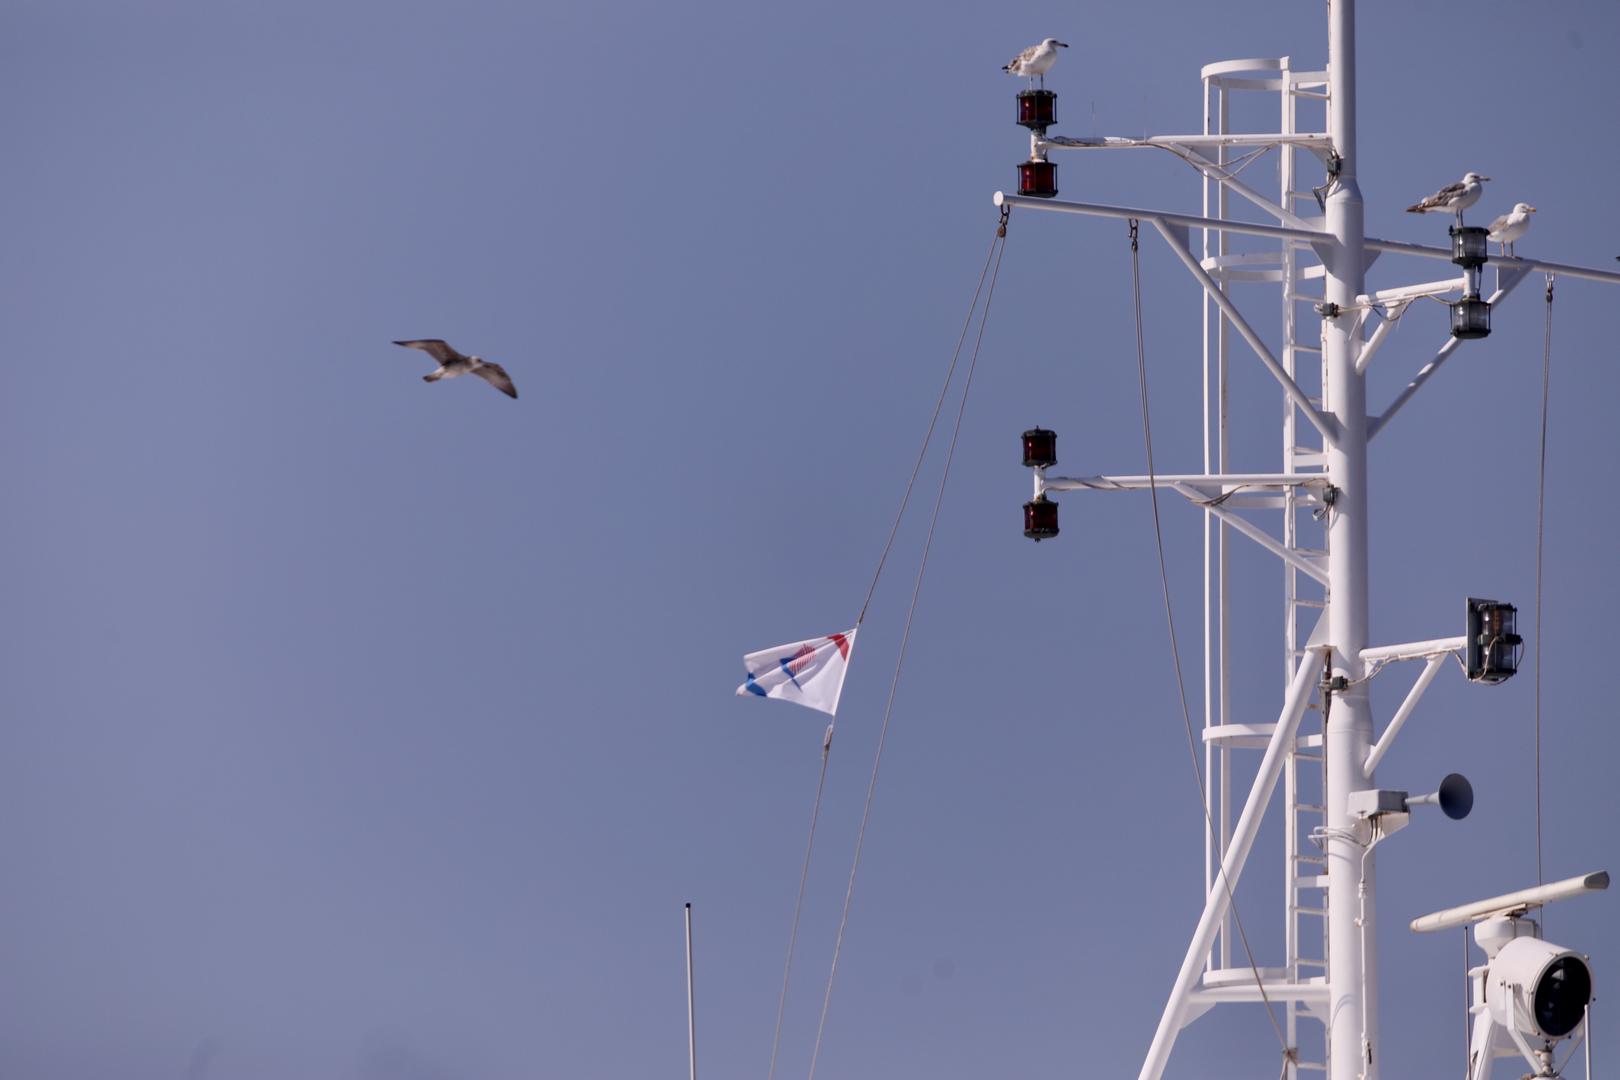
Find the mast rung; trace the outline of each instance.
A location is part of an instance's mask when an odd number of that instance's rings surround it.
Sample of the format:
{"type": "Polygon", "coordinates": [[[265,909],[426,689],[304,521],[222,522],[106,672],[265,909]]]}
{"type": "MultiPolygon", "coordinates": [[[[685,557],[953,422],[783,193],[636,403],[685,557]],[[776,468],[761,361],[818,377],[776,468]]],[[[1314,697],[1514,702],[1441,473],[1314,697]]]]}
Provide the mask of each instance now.
{"type": "Polygon", "coordinates": [[[1296,761],[1300,761],[1316,763],[1324,761],[1326,759],[1321,755],[1296,752],[1294,755],[1296,761]]]}
{"type": "Polygon", "coordinates": [[[1293,883],[1296,889],[1325,889],[1328,885],[1328,875],[1311,875],[1295,878],[1293,883]]]}
{"type": "Polygon", "coordinates": [[[1320,345],[1313,345],[1300,342],[1291,343],[1291,347],[1297,352],[1318,353],[1322,351],[1320,345]]]}
{"type": "Polygon", "coordinates": [[[1324,1063],[1297,1061],[1294,1064],[1296,1069],[1305,1070],[1318,1071],[1326,1073],[1329,1067],[1324,1063]]]}
{"type": "Polygon", "coordinates": [[[1300,555],[1311,557],[1325,557],[1328,553],[1325,549],[1305,547],[1296,547],[1288,549],[1300,555]]]}
{"type": "Polygon", "coordinates": [[[1296,813],[1302,813],[1306,812],[1317,813],[1325,813],[1325,807],[1321,805],[1298,803],[1293,805],[1296,813]]]}
{"type": "Polygon", "coordinates": [[[1296,964],[1302,967],[1311,967],[1324,970],[1328,967],[1326,959],[1322,959],[1301,957],[1296,960],[1296,964]]]}
{"type": "Polygon", "coordinates": [[[1287,93],[1292,96],[1317,100],[1330,100],[1330,92],[1325,90],[1309,90],[1296,87],[1288,90],[1287,93]]]}
{"type": "Polygon", "coordinates": [[[1296,598],[1292,602],[1297,606],[1315,609],[1324,609],[1326,606],[1326,602],[1320,599],[1296,598]]]}
{"type": "Polygon", "coordinates": [[[1296,855],[1291,856],[1292,860],[1303,863],[1326,866],[1326,856],[1300,855],[1296,855]]]}
{"type": "Polygon", "coordinates": [[[1327,913],[1325,908],[1310,907],[1301,905],[1292,904],[1288,906],[1291,912],[1298,914],[1326,917],[1327,913]]]}

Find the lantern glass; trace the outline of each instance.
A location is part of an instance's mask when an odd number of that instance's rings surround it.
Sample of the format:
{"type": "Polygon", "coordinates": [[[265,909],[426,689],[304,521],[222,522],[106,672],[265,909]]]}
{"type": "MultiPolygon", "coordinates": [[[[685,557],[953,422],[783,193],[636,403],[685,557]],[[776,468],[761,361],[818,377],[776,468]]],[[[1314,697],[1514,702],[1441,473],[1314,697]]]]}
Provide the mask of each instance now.
{"type": "Polygon", "coordinates": [[[1058,192],[1055,176],[1055,165],[1043,159],[1033,159],[1019,163],[1019,195],[1047,198],[1054,197],[1058,192]]]}
{"type": "Polygon", "coordinates": [[[1473,269],[1483,265],[1488,261],[1488,230],[1481,227],[1464,227],[1452,226],[1449,230],[1453,243],[1453,263],[1468,269],[1473,269]]]}
{"type": "Polygon", "coordinates": [[[1038,427],[1024,432],[1022,437],[1023,451],[1023,465],[1027,467],[1045,468],[1057,463],[1055,448],[1056,432],[1038,427]]]}
{"type": "Polygon", "coordinates": [[[1490,332],[1490,304],[1476,296],[1463,298],[1451,304],[1451,331],[1454,337],[1461,339],[1477,339],[1487,337],[1490,332]]]}
{"type": "Polygon", "coordinates": [[[1043,89],[1022,90],[1017,94],[1018,124],[1035,131],[1043,131],[1056,122],[1055,111],[1056,93],[1043,89]]]}
{"type": "Polygon", "coordinates": [[[1467,602],[1465,664],[1469,680],[1487,683],[1500,683],[1515,674],[1522,653],[1523,639],[1516,631],[1516,607],[1507,603],[1471,598],[1467,602]]]}
{"type": "Polygon", "coordinates": [[[1042,496],[1024,504],[1024,536],[1037,541],[1057,536],[1059,532],[1058,519],[1058,504],[1042,496]]]}

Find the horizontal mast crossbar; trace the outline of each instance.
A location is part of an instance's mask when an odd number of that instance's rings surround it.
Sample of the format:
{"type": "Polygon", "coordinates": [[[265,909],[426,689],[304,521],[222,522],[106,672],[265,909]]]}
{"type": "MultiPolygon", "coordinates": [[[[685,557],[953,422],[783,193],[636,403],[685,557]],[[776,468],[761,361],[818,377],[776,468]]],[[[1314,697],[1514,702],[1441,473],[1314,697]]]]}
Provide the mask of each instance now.
{"type": "Polygon", "coordinates": [[[1044,478],[1041,487],[1047,491],[1066,491],[1082,489],[1111,490],[1144,490],[1151,486],[1170,488],[1180,485],[1212,487],[1222,492],[1242,488],[1277,488],[1318,486],[1327,483],[1327,478],[1320,474],[1157,474],[1153,476],[1098,476],[1077,478],[1063,477],[1044,478]]]}
{"type": "Polygon", "coordinates": [[[1086,136],[1074,137],[1060,136],[1042,137],[1041,144],[1056,148],[1075,149],[1147,148],[1170,147],[1239,147],[1284,145],[1331,148],[1331,139],[1324,133],[1283,134],[1279,133],[1236,133],[1228,134],[1154,136],[1145,138],[1106,136],[1086,136]]]}
{"type": "Polygon", "coordinates": [[[1072,202],[1014,195],[997,192],[992,199],[997,207],[1024,208],[1056,212],[1139,220],[1187,228],[1206,229],[1309,243],[1332,243],[1334,237],[1321,231],[1257,224],[1121,206],[1072,202]]]}
{"type": "MultiPolygon", "coordinates": [[[[1490,256],[1489,265],[1505,269],[1515,269],[1532,270],[1613,284],[1620,284],[1620,272],[1598,270],[1567,264],[1556,263],[1513,256],[1490,256]]],[[[1448,248],[1432,248],[1427,246],[1367,237],[1364,242],[1368,249],[1385,252],[1451,260],[1454,253],[1448,248]]]]}
{"type": "MultiPolygon", "coordinates": [[[[1186,228],[1208,229],[1219,232],[1258,236],[1314,244],[1337,244],[1332,235],[1321,231],[1267,225],[1105,204],[1092,204],[1014,195],[996,191],[992,200],[997,207],[1024,208],[1054,212],[1139,220],[1186,228]]],[[[1492,256],[1489,264],[1504,269],[1532,270],[1612,284],[1620,284],[1620,272],[1609,271],[1513,256],[1492,256]]],[[[1450,249],[1365,237],[1365,248],[1375,251],[1449,260],[1454,256],[1450,249]]]]}

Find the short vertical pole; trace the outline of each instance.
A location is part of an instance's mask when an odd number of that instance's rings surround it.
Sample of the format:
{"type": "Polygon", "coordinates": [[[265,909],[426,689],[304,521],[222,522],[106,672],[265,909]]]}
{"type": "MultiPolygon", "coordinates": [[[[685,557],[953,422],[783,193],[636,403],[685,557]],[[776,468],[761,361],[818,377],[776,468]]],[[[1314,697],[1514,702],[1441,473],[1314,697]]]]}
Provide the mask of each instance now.
{"type": "Polygon", "coordinates": [[[1584,1033],[1585,1073],[1586,1080],[1591,1080],[1592,1074],[1591,1066],[1592,1044],[1592,1035],[1590,1025],[1590,1002],[1585,1009],[1583,1023],[1584,1033]]]}
{"type": "Polygon", "coordinates": [[[692,913],[692,906],[690,902],[685,902],[686,960],[688,1009],[689,1049],[690,1080],[696,1080],[695,1035],[695,1021],[693,987],[692,913]]]}

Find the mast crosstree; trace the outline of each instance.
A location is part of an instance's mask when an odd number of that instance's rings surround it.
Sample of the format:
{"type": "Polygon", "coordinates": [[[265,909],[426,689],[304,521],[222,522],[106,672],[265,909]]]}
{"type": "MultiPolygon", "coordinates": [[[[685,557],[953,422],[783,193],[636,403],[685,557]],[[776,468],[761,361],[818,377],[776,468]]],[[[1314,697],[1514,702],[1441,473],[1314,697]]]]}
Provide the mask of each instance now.
{"type": "MultiPolygon", "coordinates": [[[[1035,499],[1062,491],[1160,488],[1204,508],[1204,750],[1207,820],[1203,910],[1138,1077],[1160,1080],[1180,1029],[1217,1004],[1265,1001],[1285,1010],[1284,1076],[1323,1072],[1330,1080],[1377,1080],[1376,846],[1405,823],[1408,805],[1426,801],[1376,789],[1375,768],[1446,658],[1469,646],[1465,637],[1373,648],[1368,638],[1368,443],[1465,340],[1489,331],[1453,318],[1453,334],[1383,413],[1368,413],[1365,373],[1394,319],[1415,299],[1456,297],[1470,317],[1479,312],[1479,271],[1452,250],[1367,237],[1357,171],[1354,0],[1331,0],[1326,70],[1295,71],[1289,58],[1228,61],[1203,68],[1204,122],[1200,134],[1130,138],[1063,138],[1031,123],[1032,195],[995,194],[997,207],[1138,220],[1151,225],[1204,289],[1204,474],[1062,478],[1035,467],[1035,499]],[[1255,541],[1283,563],[1284,695],[1275,723],[1251,723],[1232,716],[1228,694],[1228,550],[1231,542],[1255,541]],[[1201,172],[1203,215],[1057,200],[1053,151],[1167,148],[1201,172]],[[1231,898],[1279,782],[1284,798],[1284,960],[1280,967],[1254,966],[1231,946],[1231,898]],[[1252,353],[1283,389],[1280,469],[1273,475],[1229,472],[1228,371],[1234,353],[1252,353]],[[1466,270],[1457,276],[1368,293],[1365,269],[1383,253],[1454,260],[1466,270]],[[1402,660],[1426,661],[1411,690],[1381,736],[1376,736],[1366,680],[1383,665],[1402,660]],[[1233,284],[1276,283],[1282,291],[1280,355],[1273,353],[1233,299],[1233,284]],[[1278,131],[1232,131],[1232,98],[1253,93],[1278,94],[1278,131]],[[1240,178],[1247,165],[1271,148],[1279,155],[1277,194],[1271,198],[1240,178]],[[1264,751],[1247,791],[1232,780],[1237,754],[1264,751]],[[1233,197],[1265,211],[1277,224],[1259,225],[1231,217],[1233,197]],[[1244,512],[1280,510],[1281,528],[1268,530],[1244,512]],[[1234,250],[1232,238],[1260,237],[1274,246],[1267,250],[1234,250]],[[1304,187],[1307,165],[1326,174],[1320,187],[1304,187]]],[[[1493,259],[1497,285],[1485,303],[1499,303],[1533,270],[1620,285],[1618,273],[1514,257],[1493,259]]]]}

